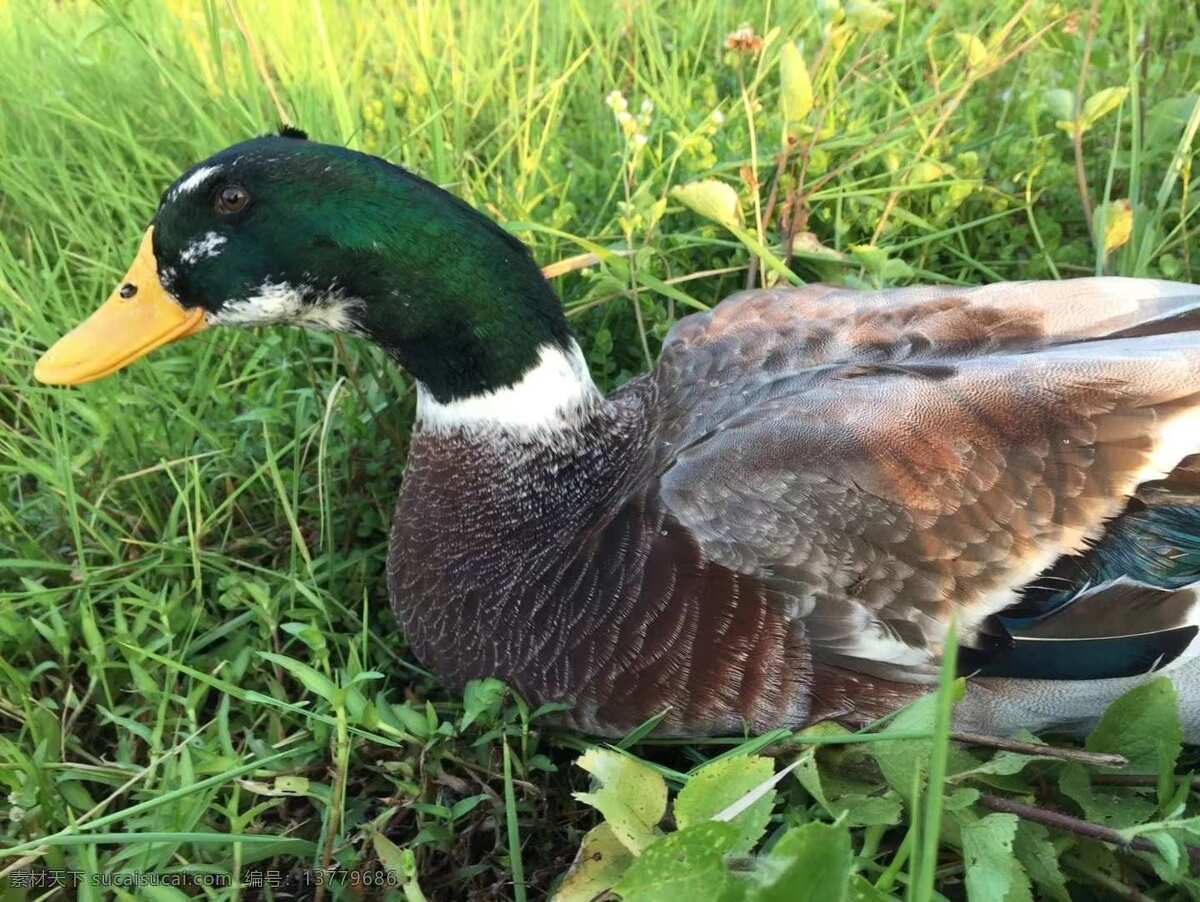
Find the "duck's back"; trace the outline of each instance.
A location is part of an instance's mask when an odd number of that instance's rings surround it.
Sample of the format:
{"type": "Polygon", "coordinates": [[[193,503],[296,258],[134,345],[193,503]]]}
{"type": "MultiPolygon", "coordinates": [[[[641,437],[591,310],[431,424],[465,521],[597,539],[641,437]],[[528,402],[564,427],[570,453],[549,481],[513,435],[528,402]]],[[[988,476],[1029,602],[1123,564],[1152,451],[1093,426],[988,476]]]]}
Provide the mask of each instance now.
{"type": "Polygon", "coordinates": [[[946,629],[955,618],[971,671],[999,677],[1075,680],[1125,677],[1174,664],[1196,634],[1195,583],[1200,582],[1200,481],[1184,460],[1200,450],[1200,290],[1187,284],[1111,278],[996,285],[973,289],[917,288],[871,293],[825,288],[747,292],[675,327],[658,368],[660,498],[709,560],[755,578],[783,600],[813,659],[814,711],[852,717],[865,680],[919,681],[935,674],[946,629]]]}

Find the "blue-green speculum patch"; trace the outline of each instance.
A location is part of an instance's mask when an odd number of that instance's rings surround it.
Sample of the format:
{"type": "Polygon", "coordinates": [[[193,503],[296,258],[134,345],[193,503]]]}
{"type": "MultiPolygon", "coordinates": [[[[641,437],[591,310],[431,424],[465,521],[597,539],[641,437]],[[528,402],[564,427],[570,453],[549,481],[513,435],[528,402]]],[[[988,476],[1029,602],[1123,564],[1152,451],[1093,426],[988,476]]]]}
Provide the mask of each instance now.
{"type": "Polygon", "coordinates": [[[566,349],[570,339],[559,301],[522,243],[453,195],[379,158],[293,136],[270,136],[235,145],[194,166],[165,192],[153,223],[155,252],[163,285],[186,308],[203,308],[211,325],[289,323],[358,334],[375,341],[412,373],[438,401],[446,402],[512,385],[537,363],[540,350],[548,345],[566,349]]]}

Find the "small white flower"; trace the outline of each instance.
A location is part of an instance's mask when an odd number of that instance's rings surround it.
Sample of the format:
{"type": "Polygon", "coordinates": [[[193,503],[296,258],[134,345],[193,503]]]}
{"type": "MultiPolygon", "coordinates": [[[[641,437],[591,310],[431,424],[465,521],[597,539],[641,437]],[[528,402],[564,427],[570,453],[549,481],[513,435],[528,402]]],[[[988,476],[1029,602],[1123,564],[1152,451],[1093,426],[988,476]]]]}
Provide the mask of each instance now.
{"type": "Polygon", "coordinates": [[[641,104],[641,114],[648,116],[653,113],[654,105],[650,99],[644,99],[641,104]]]}
{"type": "Polygon", "coordinates": [[[718,109],[713,111],[710,118],[715,125],[720,126],[724,124],[726,118],[721,110],[718,109]]]}
{"type": "Polygon", "coordinates": [[[624,110],[621,110],[616,112],[616,118],[619,124],[624,125],[629,122],[631,122],[633,118],[631,114],[624,110]]]}
{"type": "Polygon", "coordinates": [[[619,114],[625,112],[628,108],[628,103],[622,92],[618,90],[614,90],[605,97],[605,103],[615,112],[619,114]]]}
{"type": "Polygon", "coordinates": [[[642,133],[638,133],[633,136],[633,141],[636,147],[640,148],[645,146],[648,141],[648,137],[642,133]]]}

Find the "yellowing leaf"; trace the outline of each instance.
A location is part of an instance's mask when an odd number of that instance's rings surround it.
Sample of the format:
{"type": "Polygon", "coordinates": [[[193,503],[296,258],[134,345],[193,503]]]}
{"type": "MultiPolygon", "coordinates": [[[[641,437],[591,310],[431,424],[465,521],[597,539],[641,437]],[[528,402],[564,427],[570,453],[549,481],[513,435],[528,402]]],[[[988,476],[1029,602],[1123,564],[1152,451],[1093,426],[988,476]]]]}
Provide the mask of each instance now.
{"type": "Polygon", "coordinates": [[[1085,101],[1082,116],[1087,127],[1093,125],[1100,119],[1120,106],[1129,92],[1128,87],[1115,87],[1102,90],[1094,94],[1085,101]]]}
{"type": "Polygon", "coordinates": [[[736,227],[740,221],[738,198],[737,194],[732,187],[715,179],[705,179],[674,188],[670,192],[672,197],[695,212],[704,217],[728,227],[736,227]]]}
{"type": "Polygon", "coordinates": [[[789,125],[803,120],[813,108],[813,93],[811,79],[803,57],[796,45],[789,40],[782,48],[780,58],[781,100],[785,134],[785,144],[789,125]]]}
{"type": "Polygon", "coordinates": [[[1131,202],[1127,199],[1114,201],[1098,207],[1094,214],[1094,227],[1097,234],[1103,228],[1103,249],[1106,256],[1130,241],[1133,224],[1133,212],[1131,202]]]}
{"type": "Polygon", "coordinates": [[[966,55],[969,66],[974,69],[983,68],[990,62],[991,55],[985,44],[975,34],[964,32],[959,32],[954,36],[966,55]]]}
{"type": "Polygon", "coordinates": [[[603,814],[615,837],[634,855],[640,854],[655,838],[654,828],[665,814],[667,801],[667,788],[662,776],[644,764],[629,756],[613,751],[601,749],[590,749],[575,762],[594,776],[601,785],[595,792],[573,794],[576,799],[597,809],[603,814]]]}
{"type": "Polygon", "coordinates": [[[1083,108],[1076,120],[1063,120],[1056,123],[1057,127],[1069,133],[1073,133],[1077,127],[1083,132],[1087,131],[1106,115],[1120,107],[1129,91],[1128,87],[1114,87],[1098,91],[1086,100],[1083,108]]]}
{"type": "Polygon", "coordinates": [[[946,173],[946,169],[939,163],[932,161],[922,161],[912,168],[911,175],[911,181],[916,184],[923,184],[933,182],[942,178],[946,173]]]}
{"type": "Polygon", "coordinates": [[[282,775],[276,777],[274,781],[274,790],[281,793],[301,795],[308,793],[310,784],[308,778],[300,776],[294,776],[282,775]]]}
{"type": "Polygon", "coordinates": [[[615,835],[608,823],[601,823],[586,834],[572,865],[554,897],[554,902],[589,902],[614,885],[633,861],[634,857],[615,835]]]}
{"type": "Polygon", "coordinates": [[[846,21],[861,32],[868,33],[875,32],[885,27],[895,18],[894,14],[881,5],[873,0],[850,0],[845,7],[846,21]]]}
{"type": "Polygon", "coordinates": [[[830,46],[831,53],[835,59],[839,58],[854,35],[855,29],[851,24],[835,24],[826,29],[826,38],[830,46]]]}

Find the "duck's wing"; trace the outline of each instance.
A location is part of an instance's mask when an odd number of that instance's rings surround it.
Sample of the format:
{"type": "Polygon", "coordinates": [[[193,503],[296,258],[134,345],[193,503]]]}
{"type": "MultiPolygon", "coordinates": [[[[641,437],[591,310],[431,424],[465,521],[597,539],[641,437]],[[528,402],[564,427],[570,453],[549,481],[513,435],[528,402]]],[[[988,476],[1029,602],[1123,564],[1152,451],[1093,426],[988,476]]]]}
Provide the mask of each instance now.
{"type": "Polygon", "coordinates": [[[661,404],[660,498],[710,560],[768,583],[789,605],[818,659],[885,677],[910,679],[934,671],[947,625],[955,616],[968,643],[986,618],[1012,604],[1019,590],[1063,556],[1084,550],[1142,483],[1166,477],[1185,456],[1200,451],[1200,288],[1147,280],[1105,279],[992,286],[976,290],[910,289],[868,295],[819,287],[736,296],[705,316],[683,321],[666,344],[657,378],[661,404]]]}

